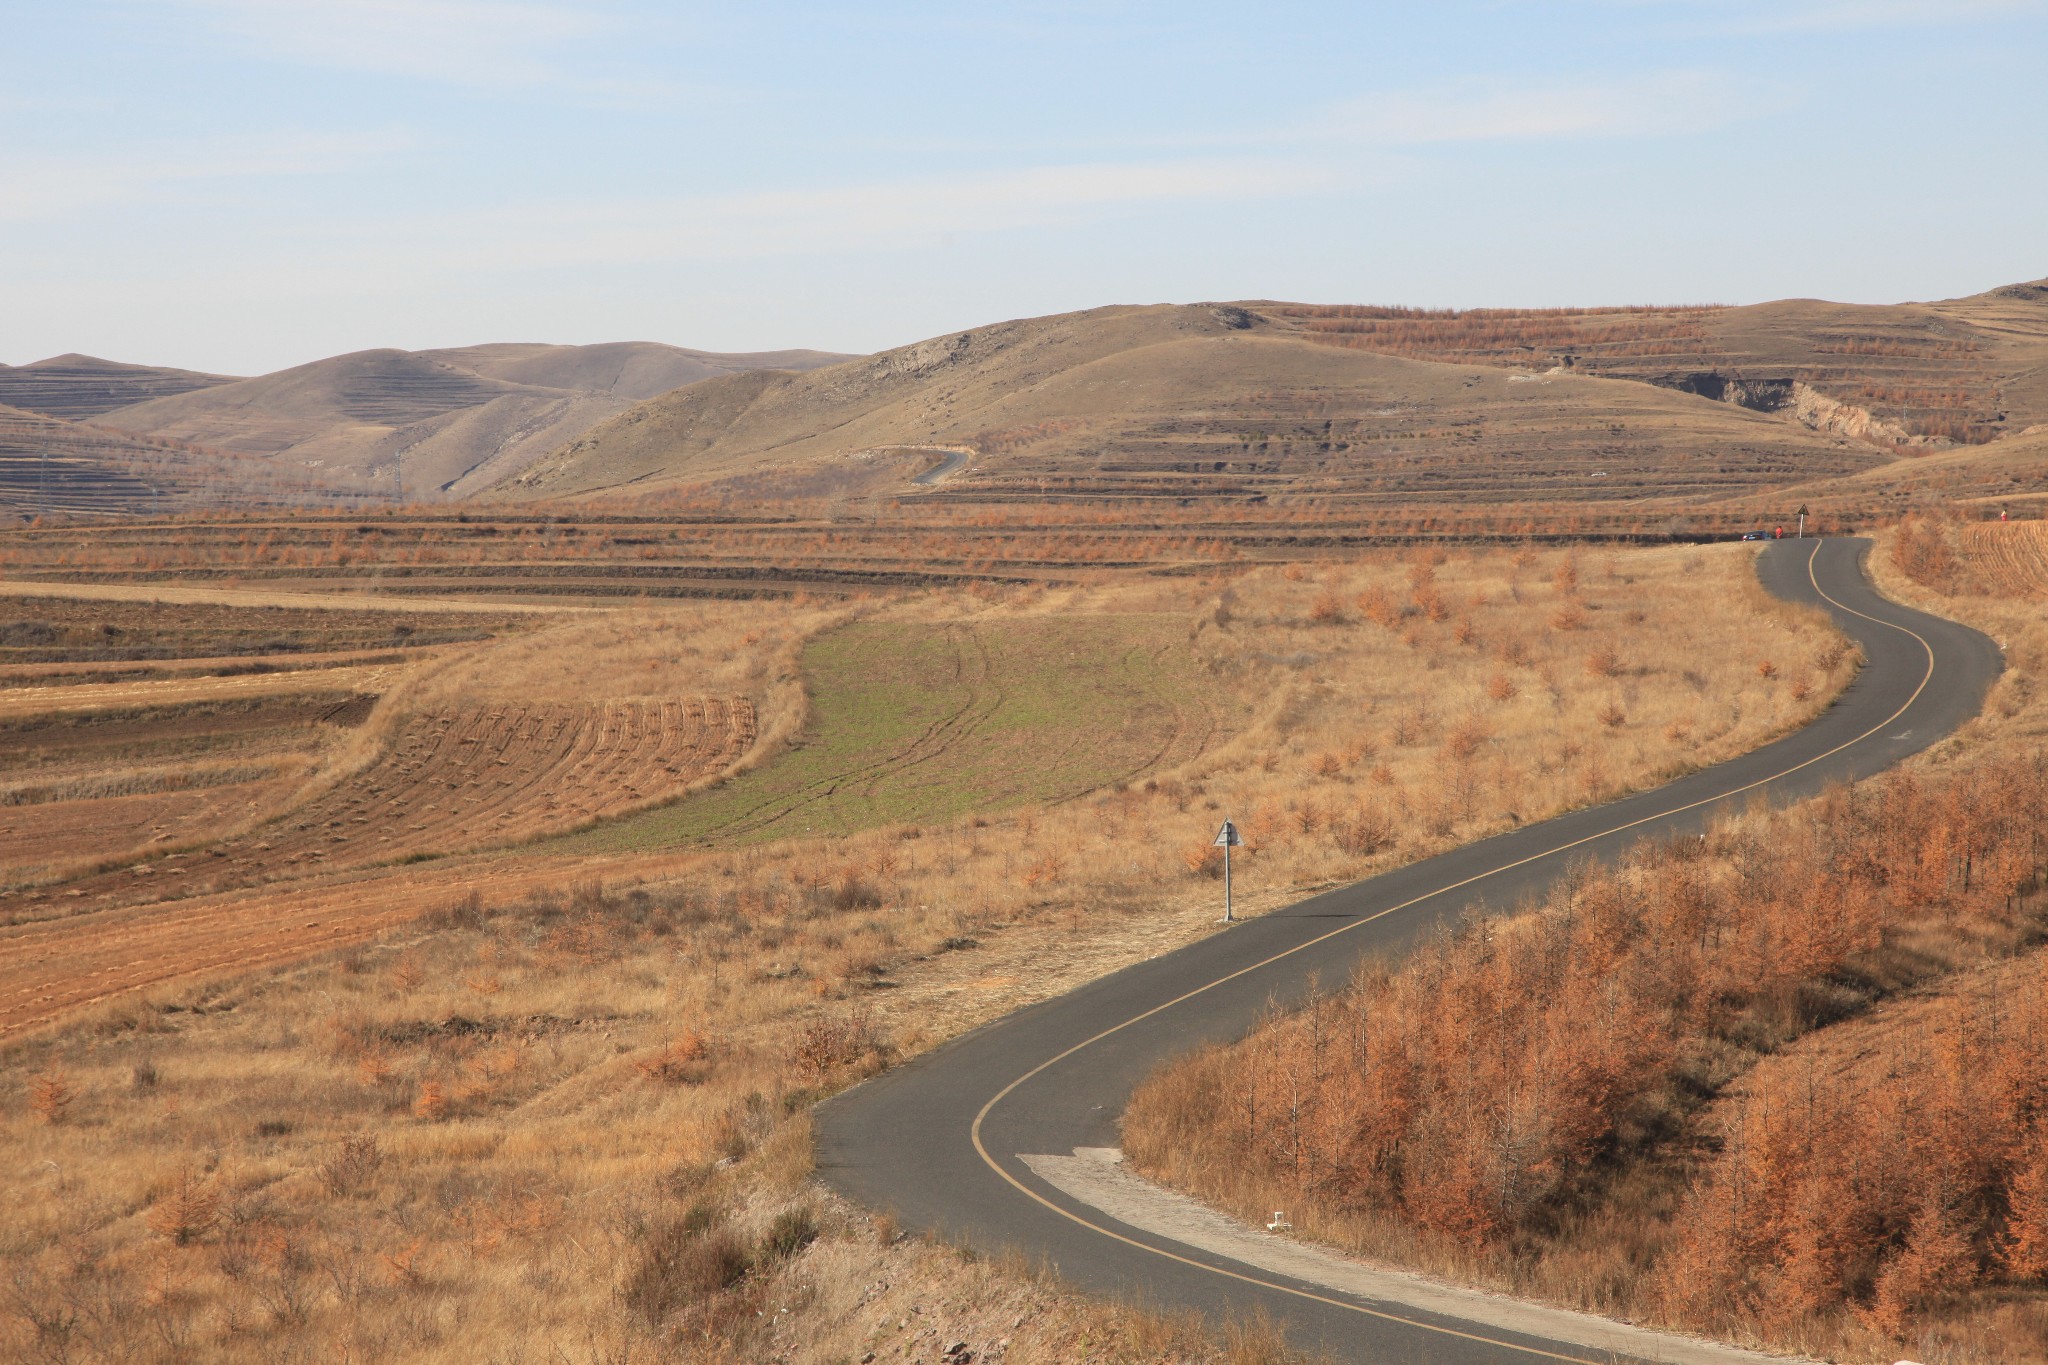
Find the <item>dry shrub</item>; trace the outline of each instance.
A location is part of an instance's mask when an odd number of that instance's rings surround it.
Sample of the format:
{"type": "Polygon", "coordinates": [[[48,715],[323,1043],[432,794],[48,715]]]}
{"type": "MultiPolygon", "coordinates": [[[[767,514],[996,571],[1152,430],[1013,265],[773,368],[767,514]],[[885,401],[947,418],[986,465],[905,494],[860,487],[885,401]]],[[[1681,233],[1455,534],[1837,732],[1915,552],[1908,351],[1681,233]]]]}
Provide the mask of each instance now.
{"type": "Polygon", "coordinates": [[[1517,696],[1519,690],[1513,680],[1504,672],[1495,672],[1489,679],[1487,685],[1487,694],[1490,699],[1498,703],[1510,700],[1517,696]]]}
{"type": "Polygon", "coordinates": [[[1221,877],[1223,865],[1223,850],[1209,839],[1188,844],[1181,851],[1181,861],[1190,873],[1199,877],[1215,879],[1221,877]]]}
{"type": "Polygon", "coordinates": [[[1453,760],[1461,763],[1470,761],[1482,746],[1492,738],[1492,731],[1476,717],[1468,717],[1451,730],[1445,737],[1444,744],[1445,751],[1453,760]]]}
{"type": "Polygon", "coordinates": [[[1912,580],[1943,595],[1952,595],[1958,590],[1961,567],[1951,541],[1950,528],[1943,522],[1916,515],[1904,518],[1892,539],[1890,553],[1893,563],[1912,580]]]}
{"type": "Polygon", "coordinates": [[[754,1268],[755,1257],[740,1235],[707,1210],[698,1208],[678,1219],[666,1220],[652,1229],[641,1243],[635,1263],[619,1293],[628,1311],[650,1328],[663,1328],[680,1314],[692,1310],[704,1313],[720,1296],[742,1284],[754,1268]]]}
{"type": "Polygon", "coordinates": [[[800,1206],[779,1212],[771,1222],[763,1238],[761,1250],[765,1259],[783,1260],[795,1256],[817,1239],[819,1232],[816,1216],[808,1206],[800,1206]]]}
{"type": "Polygon", "coordinates": [[[374,1134],[362,1133],[344,1138],[332,1155],[319,1164],[318,1172],[322,1186],[330,1196],[337,1198],[349,1197],[365,1189],[385,1162],[379,1139],[374,1134]]]}
{"type": "Polygon", "coordinates": [[[395,1064],[388,1050],[382,1047],[371,1047],[362,1052],[356,1062],[356,1074],[360,1083],[369,1087],[381,1087],[390,1083],[395,1073],[395,1064]]]}
{"type": "Polygon", "coordinates": [[[430,1078],[422,1083],[413,1107],[414,1116],[426,1122],[440,1122],[448,1116],[451,1108],[451,1102],[444,1084],[441,1080],[430,1078]]]}
{"type": "Polygon", "coordinates": [[[1595,716],[1601,725],[1610,729],[1618,729],[1626,723],[1627,714],[1617,702],[1610,701],[1604,705],[1595,716]]]}
{"type": "Polygon", "coordinates": [[[425,979],[424,969],[416,952],[409,951],[399,955],[393,962],[389,975],[392,986],[400,995],[409,995],[420,987],[425,979]]]}
{"type": "Polygon", "coordinates": [[[1587,621],[1586,611],[1576,602],[1572,600],[1554,611],[1548,620],[1552,628],[1561,632],[1570,632],[1585,628],[1587,621]]]}
{"type": "Polygon", "coordinates": [[[1368,621],[1383,628],[1391,630],[1399,625],[1403,617],[1402,608],[1384,588],[1374,585],[1359,593],[1355,599],[1355,604],[1368,621]]]}
{"type": "Polygon", "coordinates": [[[891,1049],[870,1011],[863,1007],[841,1014],[816,1018],[802,1028],[791,1054],[792,1065],[808,1085],[830,1084],[842,1078],[865,1076],[885,1065],[891,1049]]]}
{"type": "Polygon", "coordinates": [[[1035,888],[1057,882],[1064,874],[1064,863],[1057,854],[1049,853],[1029,864],[1021,876],[1024,886],[1035,888]]]}
{"type": "Polygon", "coordinates": [[[1342,599],[1333,591],[1326,590],[1319,594],[1312,604],[1309,615],[1310,622],[1319,625],[1335,625],[1344,622],[1342,599]]]}
{"type": "Polygon", "coordinates": [[[664,1085],[698,1085],[708,1078],[713,1049],[708,1039],[692,1029],[679,1035],[664,1046],[647,1055],[635,1060],[634,1065],[643,1077],[654,1083],[664,1085]]]}
{"type": "Polygon", "coordinates": [[[1778,672],[1776,664],[1767,658],[1756,663],[1756,671],[1759,678],[1768,679],[1775,677],[1778,672]]]}
{"type": "Polygon", "coordinates": [[[29,1089],[29,1108],[45,1124],[54,1125],[62,1123],[68,1116],[75,1101],[76,1092],[68,1077],[61,1071],[53,1067],[43,1071],[32,1079],[29,1089]]]}
{"type": "Polygon", "coordinates": [[[1382,809],[1361,803],[1331,821],[1332,838],[1342,851],[1354,857],[1370,856],[1391,845],[1395,837],[1396,827],[1394,821],[1382,809]]]}
{"type": "Polygon", "coordinates": [[[218,1182],[188,1169],[180,1172],[150,1207],[146,1220],[153,1232],[181,1246],[193,1242],[212,1229],[219,1217],[221,1198],[218,1182]]]}
{"type": "Polygon", "coordinates": [[[1618,653],[1612,646],[1603,646],[1585,657],[1585,670],[1588,676],[1599,678],[1615,677],[1621,670],[1621,661],[1618,653]]]}

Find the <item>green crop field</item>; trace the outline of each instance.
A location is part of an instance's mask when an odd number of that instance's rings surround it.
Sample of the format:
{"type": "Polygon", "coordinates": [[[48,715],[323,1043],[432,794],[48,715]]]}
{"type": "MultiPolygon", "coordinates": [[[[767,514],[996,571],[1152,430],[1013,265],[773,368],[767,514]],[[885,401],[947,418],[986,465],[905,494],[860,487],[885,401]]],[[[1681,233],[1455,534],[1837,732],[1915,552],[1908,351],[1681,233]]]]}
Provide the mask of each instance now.
{"type": "Polygon", "coordinates": [[[792,746],[762,767],[679,803],[600,826],[549,845],[564,852],[608,852],[846,833],[896,822],[935,822],[1020,804],[1058,801],[1187,760],[1213,740],[1217,724],[1184,641],[1186,621],[1168,616],[1127,615],[1070,619],[1030,618],[971,624],[860,623],[812,642],[802,661],[812,703],[809,724],[792,746]]]}

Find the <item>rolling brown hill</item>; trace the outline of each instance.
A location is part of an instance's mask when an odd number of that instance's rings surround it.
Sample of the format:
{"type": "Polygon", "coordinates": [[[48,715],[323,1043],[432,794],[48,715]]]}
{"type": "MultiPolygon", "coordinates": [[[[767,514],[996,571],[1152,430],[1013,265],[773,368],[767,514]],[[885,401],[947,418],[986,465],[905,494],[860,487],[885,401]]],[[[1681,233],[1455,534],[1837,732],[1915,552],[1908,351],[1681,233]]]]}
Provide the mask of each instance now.
{"type": "Polygon", "coordinates": [[[975,452],[967,467],[928,495],[961,500],[1310,493],[1394,501],[1703,498],[1859,471],[1894,458],[1868,444],[1674,388],[1559,369],[1557,373],[1411,358],[1333,344],[1280,304],[1115,307],[995,324],[801,374],[756,372],[717,379],[665,395],[612,419],[500,485],[502,496],[559,496],[713,483],[758,486],[793,469],[842,470],[857,484],[866,454],[898,448],[958,446],[975,452]]]}
{"type": "Polygon", "coordinates": [[[280,503],[327,500],[331,491],[262,459],[158,437],[144,436],[91,422],[73,421],[0,405],[0,517],[85,516],[166,513],[255,501],[280,503]]]}
{"type": "Polygon", "coordinates": [[[0,406],[68,420],[83,420],[150,400],[232,383],[232,378],[177,369],[125,364],[73,353],[18,366],[0,365],[0,406]]]}
{"type": "Polygon", "coordinates": [[[130,431],[267,457],[300,477],[349,491],[418,500],[462,496],[473,488],[514,474],[538,456],[640,401],[678,386],[766,366],[800,369],[839,360],[835,355],[805,351],[720,355],[649,343],[616,343],[583,347],[509,343],[433,351],[372,350],[340,356],[270,374],[140,402],[105,414],[104,422],[130,431]]]}
{"type": "Polygon", "coordinates": [[[1647,382],[1787,416],[1809,426],[1893,446],[1983,444],[2048,420],[2048,280],[2002,287],[1959,300],[1877,306],[1794,299],[1746,307],[1438,311],[1388,308],[1267,304],[1249,306],[1323,344],[1433,360],[1579,372],[1647,382]]]}
{"type": "Polygon", "coordinates": [[[1985,445],[1960,447],[1897,461],[1851,475],[1821,479],[1788,492],[1801,501],[1884,516],[1913,508],[1955,504],[1975,504],[1981,515],[1994,516],[2001,507],[2015,517],[2036,518],[2048,512],[2048,423],[1985,445]]]}

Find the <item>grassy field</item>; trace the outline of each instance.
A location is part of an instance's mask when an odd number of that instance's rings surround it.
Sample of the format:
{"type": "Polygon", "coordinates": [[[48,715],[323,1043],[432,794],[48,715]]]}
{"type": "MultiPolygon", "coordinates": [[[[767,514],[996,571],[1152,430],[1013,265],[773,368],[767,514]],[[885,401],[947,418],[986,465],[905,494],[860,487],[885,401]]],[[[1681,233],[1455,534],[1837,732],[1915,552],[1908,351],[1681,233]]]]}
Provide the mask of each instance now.
{"type": "Polygon", "coordinates": [[[1266,1335],[1213,1345],[1185,1325],[1077,1304],[1022,1268],[967,1265],[833,1202],[808,1182],[807,1104],[818,1095],[1014,1008],[1212,931],[1219,892],[1208,840],[1225,810],[1248,832],[1236,886],[1246,913],[1738,751],[1814,713],[1854,671],[1831,632],[1757,591],[1747,550],[1728,548],[1614,552],[1427,550],[1162,580],[1123,575],[1092,586],[916,594],[863,607],[655,606],[573,614],[444,656],[407,680],[323,762],[343,796],[357,778],[402,773],[408,719],[471,707],[705,694],[757,698],[771,760],[677,804],[581,836],[591,841],[688,817],[733,830],[736,796],[791,798],[823,784],[814,829],[688,837],[671,851],[566,851],[560,842],[356,871],[295,861],[262,886],[174,896],[161,869],[87,914],[54,883],[48,913],[0,932],[0,1139],[24,1156],[0,1182],[17,1213],[0,1240],[0,1349],[28,1359],[159,1351],[250,1362],[334,1349],[399,1360],[769,1354],[822,1365],[868,1352],[938,1354],[958,1339],[991,1360],[1278,1360],[1266,1335]]]}
{"type": "Polygon", "coordinates": [[[785,753],[759,768],[679,805],[602,826],[564,844],[573,851],[634,851],[704,843],[841,835],[892,823],[934,823],[1031,804],[1052,804],[1195,758],[1218,733],[1182,618],[1165,615],[1123,615],[931,624],[903,621],[864,621],[830,632],[806,647],[801,664],[810,694],[810,720],[785,753]]]}

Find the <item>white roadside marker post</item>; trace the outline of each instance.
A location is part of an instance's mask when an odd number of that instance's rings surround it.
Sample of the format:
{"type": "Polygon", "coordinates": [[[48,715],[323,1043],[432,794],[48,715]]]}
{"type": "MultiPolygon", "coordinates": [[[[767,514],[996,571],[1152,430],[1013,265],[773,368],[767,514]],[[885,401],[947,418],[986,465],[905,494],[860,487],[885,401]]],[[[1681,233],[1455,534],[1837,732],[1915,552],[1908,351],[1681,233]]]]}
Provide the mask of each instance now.
{"type": "Polygon", "coordinates": [[[1808,514],[1808,508],[1802,504],[1798,510],[1798,538],[1804,539],[1804,527],[1808,514]]]}
{"type": "Polygon", "coordinates": [[[1225,912],[1221,922],[1228,923],[1234,922],[1232,899],[1231,858],[1231,848],[1242,845],[1242,839],[1234,823],[1226,818],[1214,841],[1214,845],[1223,848],[1223,869],[1225,885],[1225,912]]]}

